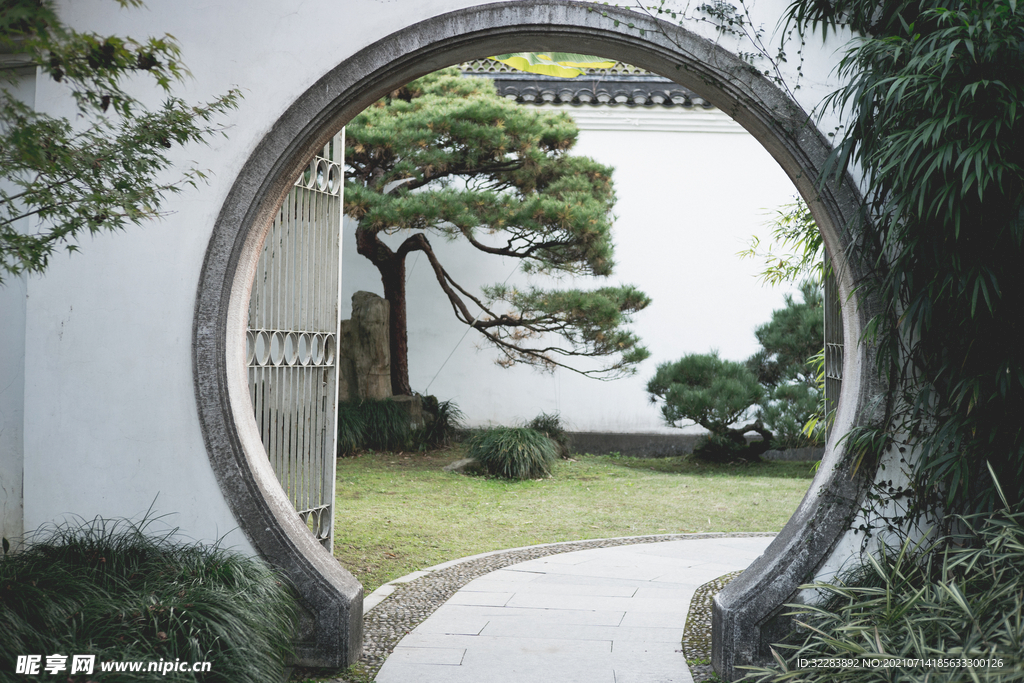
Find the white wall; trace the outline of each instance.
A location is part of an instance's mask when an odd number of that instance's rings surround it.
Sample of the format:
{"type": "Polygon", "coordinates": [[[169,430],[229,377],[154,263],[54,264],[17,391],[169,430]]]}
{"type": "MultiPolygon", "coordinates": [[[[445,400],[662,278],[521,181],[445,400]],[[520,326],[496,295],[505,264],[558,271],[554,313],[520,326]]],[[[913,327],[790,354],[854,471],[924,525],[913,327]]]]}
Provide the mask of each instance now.
{"type": "MultiPolygon", "coordinates": [[[[24,519],[26,530],[70,515],[139,516],[151,506],[190,537],[209,540],[229,533],[226,543],[248,547],[215,479],[199,426],[193,384],[191,343],[196,287],[214,222],[240,169],[258,143],[292,102],[323,74],[365,46],[421,19],[481,3],[477,0],[310,0],[299,4],[268,0],[150,0],[144,9],[122,9],[108,0],[61,0],[57,10],[76,29],[136,36],[174,34],[192,74],[176,93],[198,103],[237,86],[245,94],[238,110],[226,117],[227,136],[171,153],[176,163],[208,170],[211,182],[168,199],[165,218],[122,233],[83,239],[80,254],[55,257],[46,275],[8,286],[0,298],[4,352],[0,356],[0,410],[4,414],[3,474],[24,465],[24,519]]],[[[732,255],[759,223],[758,209],[772,207],[790,194],[780,174],[748,159],[762,153],[753,141],[725,134],[717,144],[650,142],[633,169],[606,134],[588,134],[581,147],[618,166],[623,197],[619,277],[634,280],[655,295],[655,306],[637,322],[657,357],[642,371],[648,374],[656,361],[717,345],[727,357],[741,357],[752,348],[749,332],[779,300],[777,294],[758,300],[757,285],[741,270],[726,274],[723,266],[706,267],[713,255],[721,263],[737,263],[732,255]],[[678,270],[678,285],[667,287],[634,258],[644,230],[656,231],[660,267],[678,270]],[[627,195],[650,188],[653,204],[677,201],[665,220],[642,220],[641,208],[627,210],[627,195]],[[699,308],[703,295],[715,287],[730,291],[720,302],[745,311],[741,319],[730,310],[699,308]],[[710,166],[721,163],[728,173],[706,188],[710,166]],[[723,215],[742,200],[750,209],[742,220],[723,215]],[[724,185],[731,191],[716,193],[718,204],[699,202],[724,185]],[[674,239],[674,249],[663,249],[664,232],[674,239]]],[[[463,395],[467,374],[477,384],[490,384],[490,357],[463,343],[461,360],[453,360],[429,390],[456,399],[479,420],[504,420],[509,415],[528,417],[541,409],[560,410],[581,428],[596,428],[610,420],[639,429],[657,422],[639,390],[643,376],[630,389],[606,388],[617,400],[583,401],[599,390],[568,375],[538,376],[527,370],[502,376],[517,389],[463,395]]],[[[433,354],[413,362],[413,385],[423,390],[462,330],[431,327],[433,354]]],[[[35,99],[41,111],[74,116],[66,88],[45,78],[39,80],[35,99]]],[[[757,20],[774,27],[783,0],[764,1],[756,6],[757,20]]],[[[795,93],[809,110],[823,91],[813,84],[795,93]]],[[[829,48],[814,69],[827,74],[836,58],[829,48]]],[[[140,83],[152,103],[163,97],[140,83]]]]}
{"type": "MultiPolygon", "coordinates": [[[[23,533],[23,482],[25,357],[25,333],[27,298],[27,279],[24,275],[16,277],[3,273],[4,284],[0,284],[0,536],[14,543],[23,533]]],[[[9,86],[11,94],[31,107],[35,104],[35,78],[29,70],[23,70],[9,86]]],[[[21,219],[16,227],[23,231],[28,229],[27,220],[21,219]]],[[[14,188],[3,188],[9,191],[14,188]]]]}
{"type": "MultiPolygon", "coordinates": [[[[542,411],[558,411],[572,428],[582,431],[670,431],[643,389],[659,363],[675,360],[685,354],[718,349],[723,358],[742,361],[759,348],[752,330],[769,320],[772,309],[781,307],[786,289],[764,287],[756,277],[765,264],[755,259],[740,259],[736,254],[748,246],[751,235],[769,236],[765,223],[776,207],[793,200],[796,191],[786,175],[757,141],[719,111],[609,107],[566,107],[583,129],[574,152],[613,166],[616,195],[614,239],[617,267],[607,284],[635,284],[654,300],[632,326],[653,354],[632,377],[603,382],[561,369],[552,374],[523,367],[504,369],[493,363],[499,354],[481,341],[482,337],[456,320],[424,257],[408,257],[410,380],[413,390],[455,400],[473,424],[509,424],[529,419],[542,411]]],[[[437,236],[431,244],[456,281],[474,291],[481,285],[504,281],[516,268],[516,260],[486,255],[463,243],[447,243],[437,236]]],[[[349,316],[352,293],[361,289],[384,294],[375,268],[355,251],[354,220],[346,220],[343,272],[343,317],[349,316]]],[[[551,279],[516,275],[510,281],[551,285],[551,279]]],[[[563,282],[562,287],[602,285],[601,278],[563,282]]]]}
{"type": "Polygon", "coordinates": [[[24,277],[6,277],[4,285],[0,285],[0,307],[3,322],[0,326],[0,538],[15,539],[23,534],[23,460],[24,438],[23,425],[24,419],[26,282],[24,277]]]}
{"type": "MultiPolygon", "coordinates": [[[[223,118],[227,135],[169,153],[180,168],[194,166],[208,172],[209,183],[166,200],[166,217],[119,233],[83,238],[80,254],[55,256],[44,276],[28,278],[24,293],[10,288],[0,299],[0,319],[7,329],[0,361],[0,379],[11,378],[0,401],[6,420],[19,421],[15,409],[23,405],[23,438],[2,436],[4,481],[23,463],[24,530],[72,517],[140,517],[149,509],[167,516],[158,523],[180,528],[182,534],[201,541],[226,537],[225,544],[251,551],[216,481],[199,425],[192,370],[192,333],[196,289],[213,226],[231,185],[255,147],[291,103],[328,70],[367,45],[415,21],[475,3],[468,0],[400,1],[351,3],[317,0],[299,5],[269,0],[150,0],[143,9],[122,9],[108,0],[64,0],[57,3],[60,17],[79,30],[139,37],[173,35],[192,74],[174,92],[192,102],[207,101],[237,86],[244,94],[238,110],[223,118]],[[16,381],[24,371],[23,396],[16,381]]],[[[76,119],[76,111],[65,87],[41,76],[36,87],[36,109],[76,119]]],[[[139,78],[139,95],[156,107],[164,96],[139,78]]]]}

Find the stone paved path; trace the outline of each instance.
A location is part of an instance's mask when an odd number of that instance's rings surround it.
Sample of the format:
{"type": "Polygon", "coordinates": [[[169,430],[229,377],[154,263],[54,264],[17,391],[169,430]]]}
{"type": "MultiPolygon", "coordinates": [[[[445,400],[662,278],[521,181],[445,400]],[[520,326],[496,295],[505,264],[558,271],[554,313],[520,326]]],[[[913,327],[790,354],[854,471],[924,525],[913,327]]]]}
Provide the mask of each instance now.
{"type": "Polygon", "coordinates": [[[679,647],[690,600],[697,587],[719,576],[748,566],[771,542],[772,536],[723,536],[580,550],[533,559],[492,571],[464,585],[436,611],[402,638],[377,674],[376,681],[385,683],[688,683],[692,680],[679,647]]]}

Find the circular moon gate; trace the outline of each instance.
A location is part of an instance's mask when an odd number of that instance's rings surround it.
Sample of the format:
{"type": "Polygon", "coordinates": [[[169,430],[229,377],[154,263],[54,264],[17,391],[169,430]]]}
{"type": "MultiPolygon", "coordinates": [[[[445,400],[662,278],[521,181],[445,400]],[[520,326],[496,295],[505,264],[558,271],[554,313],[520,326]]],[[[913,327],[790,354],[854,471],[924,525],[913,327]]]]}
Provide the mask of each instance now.
{"type": "MultiPolygon", "coordinates": [[[[286,572],[296,588],[304,609],[295,653],[300,664],[329,667],[345,666],[357,661],[361,646],[362,588],[311,536],[282,492],[267,461],[254,420],[244,373],[248,354],[273,355],[273,340],[246,339],[245,319],[255,264],[274,216],[292,184],[331,136],[362,110],[389,91],[439,68],[498,53],[552,49],[612,57],[664,76],[697,93],[733,117],[773,155],[811,207],[830,255],[850,253],[860,199],[851,177],[820,186],[816,183],[831,146],[793,100],[731,53],[682,28],[619,9],[555,0],[524,0],[470,8],[434,17],[399,31],[363,49],[331,70],[296,100],[254,150],[233,185],[214,226],[198,287],[193,336],[193,373],[199,413],[206,444],[218,481],[242,529],[262,556],[286,572]]],[[[833,438],[814,482],[791,520],[762,557],[717,597],[714,616],[714,664],[726,678],[734,678],[736,666],[764,660],[767,645],[787,629],[781,608],[830,556],[857,506],[868,472],[851,478],[841,447],[833,438]]],[[[855,261],[835,263],[845,334],[844,380],[833,432],[840,435],[868,419],[872,400],[879,394],[871,348],[859,342],[863,328],[877,307],[854,292],[871,275],[855,261]]],[[[309,169],[307,173],[323,182],[337,182],[328,169],[309,169]]],[[[308,357],[305,347],[300,339],[299,359],[308,357]]]]}

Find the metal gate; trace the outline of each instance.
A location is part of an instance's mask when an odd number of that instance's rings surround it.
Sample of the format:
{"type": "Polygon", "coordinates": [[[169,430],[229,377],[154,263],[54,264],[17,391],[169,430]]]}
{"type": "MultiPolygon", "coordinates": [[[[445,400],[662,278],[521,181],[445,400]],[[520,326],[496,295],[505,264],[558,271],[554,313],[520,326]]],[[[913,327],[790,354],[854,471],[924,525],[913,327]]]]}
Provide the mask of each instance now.
{"type": "Polygon", "coordinates": [[[830,434],[842,385],[844,344],[843,335],[842,307],[835,274],[829,265],[831,261],[827,258],[825,271],[824,284],[824,364],[826,419],[826,432],[830,434]]]}
{"type": "Polygon", "coordinates": [[[333,551],[333,518],[335,487],[338,310],[340,294],[340,229],[341,225],[343,130],[312,160],[289,193],[267,237],[257,267],[249,307],[247,350],[249,388],[256,419],[269,460],[280,482],[301,518],[324,547],[333,551]]]}

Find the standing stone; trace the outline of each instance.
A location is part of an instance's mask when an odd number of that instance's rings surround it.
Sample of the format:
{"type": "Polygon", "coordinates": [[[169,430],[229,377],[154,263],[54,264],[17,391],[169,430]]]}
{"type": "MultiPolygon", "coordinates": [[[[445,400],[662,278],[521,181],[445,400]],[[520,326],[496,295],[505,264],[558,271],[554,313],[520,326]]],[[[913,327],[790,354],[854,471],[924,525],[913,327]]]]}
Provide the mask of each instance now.
{"type": "Polygon", "coordinates": [[[356,372],[353,359],[353,320],[340,320],[337,349],[338,361],[338,402],[343,403],[359,400],[359,391],[356,372]]]}
{"type": "Polygon", "coordinates": [[[341,339],[347,347],[345,353],[351,360],[351,367],[355,381],[348,379],[349,388],[355,385],[358,396],[349,396],[349,400],[381,400],[391,396],[389,333],[389,302],[371,292],[359,291],[352,296],[352,319],[341,339]]]}

